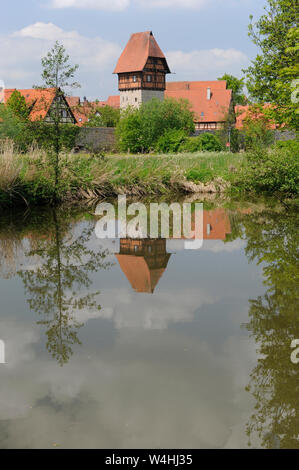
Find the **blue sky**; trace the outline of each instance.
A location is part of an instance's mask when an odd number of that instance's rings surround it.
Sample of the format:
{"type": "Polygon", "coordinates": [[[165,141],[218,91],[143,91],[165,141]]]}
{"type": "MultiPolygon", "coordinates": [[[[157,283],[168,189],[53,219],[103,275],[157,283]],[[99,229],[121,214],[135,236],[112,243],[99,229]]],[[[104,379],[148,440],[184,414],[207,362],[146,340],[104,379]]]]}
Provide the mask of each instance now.
{"type": "Polygon", "coordinates": [[[91,98],[105,99],[110,94],[117,94],[117,78],[111,74],[116,62],[131,33],[139,31],[152,30],[160,46],[166,55],[171,69],[175,74],[168,76],[168,80],[214,80],[225,72],[241,76],[241,71],[257,53],[257,49],[248,37],[247,30],[250,13],[257,20],[262,13],[267,0],[25,0],[9,0],[1,10],[0,46],[2,53],[0,59],[0,77],[7,87],[31,88],[33,84],[40,84],[40,59],[50,48],[56,39],[65,45],[73,62],[79,64],[78,80],[83,88],[72,93],[91,98]]]}

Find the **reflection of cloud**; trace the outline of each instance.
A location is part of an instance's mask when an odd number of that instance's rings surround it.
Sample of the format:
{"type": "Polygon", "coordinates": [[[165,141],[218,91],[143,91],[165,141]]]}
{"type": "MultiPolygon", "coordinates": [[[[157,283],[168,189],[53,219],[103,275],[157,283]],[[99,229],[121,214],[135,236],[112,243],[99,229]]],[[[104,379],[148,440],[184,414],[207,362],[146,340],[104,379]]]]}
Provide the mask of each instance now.
{"type": "Polygon", "coordinates": [[[93,318],[103,318],[112,320],[117,329],[128,328],[151,329],[166,329],[172,323],[191,322],[194,318],[195,312],[204,304],[211,304],[215,301],[211,296],[202,289],[178,289],[175,291],[160,291],[158,296],[155,295],[148,297],[149,301],[143,297],[145,294],[138,294],[125,290],[106,290],[101,293],[100,301],[103,306],[102,310],[87,312],[83,310],[76,313],[76,319],[80,322],[85,322],[89,319],[93,318]],[[109,308],[104,306],[109,304],[109,308]]]}
{"type": "Polygon", "coordinates": [[[52,447],[54,443],[63,448],[204,448],[239,447],[247,446],[244,425],[250,412],[250,396],[243,390],[243,376],[250,373],[251,362],[248,358],[249,341],[231,337],[228,343],[218,344],[219,352],[215,351],[209,342],[165,331],[157,335],[145,331],[136,333],[132,330],[126,330],[118,338],[116,343],[106,351],[92,351],[88,357],[87,346],[77,358],[62,369],[53,362],[36,356],[29,362],[20,365],[13,375],[6,373],[2,374],[0,396],[0,420],[4,419],[0,441],[1,448],[11,447],[28,448],[52,447]]]}
{"type": "MultiPolygon", "coordinates": [[[[226,243],[221,240],[204,240],[202,247],[197,249],[205,251],[210,251],[215,253],[226,252],[230,252],[242,250],[246,245],[245,240],[238,239],[231,242],[226,242],[226,243]]],[[[186,249],[186,242],[183,240],[168,239],[166,244],[167,252],[172,253],[178,252],[186,249]]]]}
{"type": "Polygon", "coordinates": [[[243,250],[246,245],[246,241],[244,240],[238,239],[231,242],[224,243],[224,242],[217,240],[210,240],[204,241],[203,247],[202,249],[206,251],[210,251],[215,253],[224,252],[231,252],[243,250]]]}

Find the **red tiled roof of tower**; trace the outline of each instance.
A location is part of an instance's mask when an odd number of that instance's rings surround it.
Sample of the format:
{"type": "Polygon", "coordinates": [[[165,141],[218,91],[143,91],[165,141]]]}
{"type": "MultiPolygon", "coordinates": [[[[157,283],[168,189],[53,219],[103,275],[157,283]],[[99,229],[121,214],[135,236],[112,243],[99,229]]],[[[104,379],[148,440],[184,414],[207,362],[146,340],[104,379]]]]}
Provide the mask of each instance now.
{"type": "Polygon", "coordinates": [[[232,95],[232,91],[227,89],[226,88],[226,81],[201,81],[193,82],[185,81],[183,82],[168,82],[166,86],[165,97],[177,99],[183,98],[189,100],[192,105],[192,109],[195,114],[195,122],[223,122],[227,113],[228,113],[231,105],[232,95]],[[209,88],[211,92],[210,99],[207,99],[207,94],[209,88]]]}
{"type": "MultiPolygon", "coordinates": [[[[46,89],[40,88],[42,89],[17,89],[25,99],[27,104],[32,107],[29,117],[33,121],[44,119],[48,112],[51,105],[56,94],[56,88],[50,88],[46,89]]],[[[7,103],[12,94],[16,89],[5,89],[4,94],[4,103],[7,103]]]]}
{"type": "MultiPolygon", "coordinates": [[[[143,70],[149,57],[153,57],[167,60],[166,59],[162,51],[156,41],[151,31],[146,31],[132,34],[128,42],[119,59],[114,72],[115,74],[133,72],[139,72],[143,70]]],[[[170,71],[167,65],[168,70],[170,71]]]]}

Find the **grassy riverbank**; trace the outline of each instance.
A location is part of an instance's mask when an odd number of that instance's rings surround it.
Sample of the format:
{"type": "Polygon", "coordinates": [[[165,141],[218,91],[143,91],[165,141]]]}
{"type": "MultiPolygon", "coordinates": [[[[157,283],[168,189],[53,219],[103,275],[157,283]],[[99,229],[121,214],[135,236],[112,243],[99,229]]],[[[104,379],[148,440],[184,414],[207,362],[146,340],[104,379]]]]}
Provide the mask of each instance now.
{"type": "MultiPolygon", "coordinates": [[[[278,162],[281,162],[280,176],[283,180],[280,185],[284,192],[295,195],[298,190],[298,165],[289,157],[275,151],[267,159],[266,165],[262,158],[256,168],[252,164],[253,157],[246,154],[234,154],[227,152],[163,155],[140,155],[136,156],[126,155],[121,156],[113,155],[104,156],[80,154],[62,154],[60,160],[60,174],[58,191],[59,199],[63,201],[73,201],[114,196],[122,193],[134,196],[159,195],[174,193],[210,193],[232,191],[251,191],[257,174],[263,174],[265,181],[261,182],[260,191],[272,191],[277,182],[270,165],[277,167],[278,162]],[[266,181],[268,176],[267,171],[271,176],[271,181],[266,181]],[[290,180],[292,184],[284,184],[290,180]]],[[[38,150],[32,151],[24,155],[15,153],[12,146],[8,144],[0,152],[0,202],[5,204],[18,201],[30,203],[48,203],[54,199],[55,177],[47,154],[38,150]]]]}

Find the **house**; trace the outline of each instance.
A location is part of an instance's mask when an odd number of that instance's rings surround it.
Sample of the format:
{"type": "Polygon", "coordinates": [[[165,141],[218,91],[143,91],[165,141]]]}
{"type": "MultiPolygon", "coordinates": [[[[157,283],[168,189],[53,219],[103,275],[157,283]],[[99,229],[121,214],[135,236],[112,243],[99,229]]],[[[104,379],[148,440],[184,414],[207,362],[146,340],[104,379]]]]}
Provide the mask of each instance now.
{"type": "MultiPolygon", "coordinates": [[[[236,126],[235,124],[236,129],[241,130],[243,129],[245,121],[247,118],[258,119],[265,116],[258,109],[254,109],[254,106],[246,105],[245,106],[237,105],[236,107],[235,105],[236,126]]],[[[279,126],[275,124],[276,123],[269,118],[269,129],[274,130],[278,128],[279,126]]],[[[271,104],[264,104],[262,108],[266,109],[272,106],[271,104]]]]}
{"type": "MultiPolygon", "coordinates": [[[[67,100],[62,94],[57,92],[57,89],[53,88],[39,88],[37,89],[18,89],[18,90],[25,99],[30,109],[29,119],[32,121],[37,121],[42,120],[46,122],[53,123],[53,114],[56,110],[57,102],[61,118],[61,122],[75,124],[77,121],[67,100]]],[[[4,103],[7,103],[12,94],[16,89],[4,89],[4,103]]]]}
{"type": "Polygon", "coordinates": [[[102,107],[109,106],[116,109],[120,108],[120,98],[118,94],[113,96],[109,96],[106,101],[98,101],[100,100],[92,101],[88,101],[85,97],[82,102],[79,97],[65,97],[75,117],[78,126],[83,126],[89,119],[90,114],[102,107]]]}
{"type": "Polygon", "coordinates": [[[196,131],[207,130],[214,130],[221,129],[229,113],[234,111],[232,105],[232,90],[227,90],[227,82],[225,81],[215,80],[217,81],[193,81],[167,82],[165,96],[166,97],[177,99],[186,99],[191,103],[194,114],[194,118],[196,131]]]}
{"type": "Polygon", "coordinates": [[[138,107],[143,103],[150,101],[153,97],[163,100],[166,87],[166,76],[170,71],[165,57],[151,31],[132,34],[128,42],[117,63],[114,73],[118,75],[118,85],[120,93],[120,108],[124,109],[129,106],[138,107]]]}

